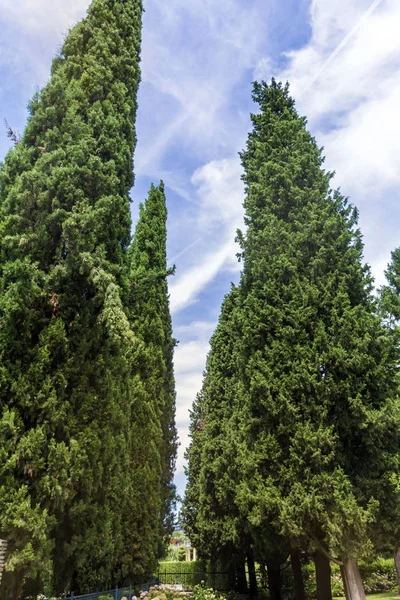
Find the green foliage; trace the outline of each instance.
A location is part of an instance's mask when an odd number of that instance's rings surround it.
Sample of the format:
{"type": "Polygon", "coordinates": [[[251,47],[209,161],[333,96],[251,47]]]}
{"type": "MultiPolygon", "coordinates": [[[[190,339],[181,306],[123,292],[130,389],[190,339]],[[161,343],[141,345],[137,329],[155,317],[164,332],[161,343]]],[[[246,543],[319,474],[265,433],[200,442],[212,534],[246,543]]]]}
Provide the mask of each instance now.
{"type": "Polygon", "coordinates": [[[166,229],[167,211],[163,183],[157,188],[152,186],[145,205],[141,207],[133,242],[129,252],[130,266],[130,291],[128,305],[129,318],[133,329],[142,343],[136,360],[137,377],[135,386],[140,398],[140,413],[136,414],[136,434],[132,439],[136,447],[139,439],[147,440],[139,454],[135,469],[138,488],[146,490],[138,505],[128,511],[126,518],[128,523],[140,513],[141,528],[136,530],[134,524],[127,528],[128,546],[135,547],[146,556],[147,572],[151,572],[157,560],[163,553],[172,533],[173,511],[175,504],[175,488],[173,482],[177,445],[177,435],[175,423],[175,385],[173,369],[173,352],[175,344],[172,334],[167,278],[174,270],[167,270],[166,245],[166,229]]]}
{"type": "Polygon", "coordinates": [[[363,580],[365,592],[369,594],[377,593],[387,591],[392,591],[396,589],[398,585],[393,559],[378,558],[370,563],[360,562],[360,572],[363,580]]]}
{"type": "Polygon", "coordinates": [[[185,586],[192,587],[201,583],[205,576],[205,566],[203,561],[197,561],[187,562],[165,561],[160,561],[158,567],[158,573],[160,584],[172,585],[173,584],[180,584],[185,586]]]}
{"type": "Polygon", "coordinates": [[[118,573],[131,578],[146,564],[137,547],[131,548],[132,556],[126,556],[124,546],[125,524],[121,516],[132,507],[132,495],[140,505],[140,487],[131,466],[140,462],[138,447],[139,431],[132,432],[141,399],[136,387],[136,359],[140,346],[124,308],[129,293],[127,252],[131,229],[129,191],[133,183],[132,154],[137,140],[134,127],[139,76],[142,0],[93,0],[86,18],[71,30],[53,64],[50,82],[30,103],[30,118],[20,142],[8,153],[0,175],[0,505],[0,535],[10,542],[2,593],[4,599],[20,597],[24,585],[26,591],[45,586],[58,592],[74,588],[75,592],[110,587],[118,573]]]}
{"type": "Polygon", "coordinates": [[[193,597],[197,600],[225,600],[226,596],[212,587],[208,587],[204,581],[200,585],[196,585],[193,590],[193,597]]]}
{"type": "Polygon", "coordinates": [[[242,479],[238,499],[257,532],[262,532],[263,523],[275,522],[280,533],[303,545],[312,540],[326,541],[334,553],[345,556],[363,553],[371,544],[369,524],[377,519],[380,501],[395,497],[395,489],[391,480],[392,462],[397,452],[394,434],[398,426],[398,408],[395,402],[394,363],[391,345],[376,315],[368,269],[362,265],[362,240],[357,228],[357,213],[340,194],[329,189],[331,175],[323,170],[321,152],[305,127],[305,120],[298,117],[287,89],[273,82],[270,86],[255,84],[254,98],[261,106],[261,113],[252,117],[254,128],[242,157],[246,190],[246,236],[240,235],[244,266],[241,287],[243,302],[241,318],[243,334],[241,377],[243,384],[243,418],[249,428],[244,437],[245,475],[242,479]]]}
{"type": "Polygon", "coordinates": [[[323,170],[321,152],[305,127],[305,121],[297,115],[287,89],[272,82],[271,86],[255,84],[254,98],[261,106],[261,113],[252,117],[254,129],[242,158],[245,171],[247,233],[240,236],[244,266],[241,286],[243,301],[243,340],[242,355],[247,357],[240,374],[243,385],[244,420],[249,428],[244,437],[245,472],[238,497],[257,533],[262,531],[262,523],[276,522],[279,532],[292,539],[293,544],[307,544],[307,540],[325,541],[333,552],[345,557],[363,554],[372,544],[370,524],[378,519],[380,502],[394,501],[396,493],[392,475],[398,449],[395,435],[399,417],[395,393],[393,349],[376,315],[368,269],[362,265],[362,240],[357,228],[357,213],[338,192],[330,192],[329,183],[332,175],[323,170]]]}
{"type": "Polygon", "coordinates": [[[342,559],[365,556],[382,543],[385,532],[396,523],[400,416],[397,395],[397,352],[394,341],[377,315],[369,269],[362,262],[362,238],[357,226],[358,213],[339,192],[330,190],[331,173],[324,171],[322,153],[306,128],[306,120],[298,115],[287,87],[272,81],[271,85],[255,83],[253,96],[261,111],[252,116],[253,129],[242,157],[245,188],[245,233],[238,232],[243,268],[240,284],[226,297],[216,332],[213,336],[202,390],[195,403],[191,423],[187,493],[184,512],[185,525],[193,542],[208,556],[226,555],[230,542],[244,554],[251,545],[260,564],[283,563],[290,551],[299,547],[309,552],[323,545],[342,559]]]}
{"type": "MultiPolygon", "coordinates": [[[[359,565],[360,569],[360,573],[363,581],[365,593],[372,594],[395,590],[397,585],[397,579],[393,559],[378,558],[371,562],[360,561],[359,565]]],[[[315,568],[313,563],[308,563],[304,568],[304,572],[307,595],[309,599],[316,598],[315,568]]],[[[332,563],[331,568],[332,574],[331,578],[332,588],[332,593],[334,597],[340,597],[344,596],[344,588],[339,566],[332,563]]]]}
{"type": "Polygon", "coordinates": [[[237,380],[234,376],[237,368],[237,356],[235,350],[238,332],[235,322],[235,312],[237,307],[238,289],[233,287],[224,301],[217,329],[211,340],[211,348],[207,361],[207,365],[202,389],[193,406],[190,429],[191,443],[187,451],[188,465],[186,472],[188,481],[182,514],[187,532],[194,546],[199,549],[200,554],[213,560],[219,559],[220,570],[232,572],[232,588],[235,584],[237,565],[243,563],[251,542],[244,521],[236,504],[236,488],[239,478],[237,421],[238,413],[233,410],[237,391],[237,380]]]}
{"type": "MultiPolygon", "coordinates": [[[[187,597],[187,592],[176,590],[173,586],[169,587],[164,585],[156,586],[151,587],[145,597],[148,600],[179,600],[187,597]]],[[[225,597],[220,593],[211,588],[207,588],[204,583],[203,584],[194,586],[190,595],[195,600],[225,600],[225,597]]]]}
{"type": "Polygon", "coordinates": [[[185,547],[182,546],[177,549],[176,558],[179,562],[182,562],[186,560],[186,551],[185,547]]]}

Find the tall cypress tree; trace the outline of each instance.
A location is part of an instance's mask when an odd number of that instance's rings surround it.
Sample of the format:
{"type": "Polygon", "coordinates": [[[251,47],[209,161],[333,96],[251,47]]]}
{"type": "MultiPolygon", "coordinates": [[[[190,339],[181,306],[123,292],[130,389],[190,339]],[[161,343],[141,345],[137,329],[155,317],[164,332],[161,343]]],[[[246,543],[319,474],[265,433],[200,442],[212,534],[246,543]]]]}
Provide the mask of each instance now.
{"type": "MultiPolygon", "coordinates": [[[[380,290],[379,301],[380,313],[388,333],[392,337],[395,350],[397,353],[397,364],[399,364],[400,358],[400,266],[400,248],[396,248],[391,255],[391,261],[385,272],[387,282],[380,290]]],[[[393,552],[398,583],[399,591],[400,589],[400,525],[398,517],[398,507],[392,503],[387,502],[384,507],[387,514],[387,520],[388,526],[384,532],[377,539],[379,550],[386,553],[393,552]]]]}
{"type": "MultiPolygon", "coordinates": [[[[246,235],[239,235],[244,265],[241,282],[242,304],[241,320],[243,324],[241,372],[243,407],[247,429],[242,436],[248,466],[241,480],[239,500],[258,529],[273,521],[292,544],[315,549],[318,556],[337,555],[343,564],[343,574],[347,582],[358,575],[355,559],[372,546],[371,525],[384,516],[379,506],[396,497],[392,475],[399,442],[393,346],[376,314],[369,271],[362,263],[362,239],[357,228],[357,212],[340,193],[330,191],[331,174],[324,171],[322,153],[306,129],[306,120],[298,116],[287,88],[273,81],[270,85],[254,84],[254,100],[260,105],[260,113],[252,116],[253,129],[242,157],[246,190],[245,208],[247,229],[246,235]]],[[[347,588],[347,597],[362,598],[362,591],[347,588]]]]}
{"type": "Polygon", "coordinates": [[[186,530],[192,542],[199,550],[203,557],[218,562],[218,570],[228,571],[230,578],[230,588],[245,592],[247,586],[244,571],[246,557],[251,547],[245,525],[235,501],[239,466],[237,460],[238,445],[237,428],[237,350],[238,332],[235,322],[235,313],[239,289],[233,287],[224,300],[218,325],[210,343],[211,348],[208,356],[202,389],[194,404],[191,419],[190,431],[191,443],[187,451],[188,466],[186,470],[188,481],[184,503],[183,514],[186,530]]]}
{"type": "Polygon", "coordinates": [[[144,344],[143,348],[140,374],[145,400],[149,413],[149,418],[144,426],[153,429],[154,453],[158,456],[157,460],[148,460],[153,466],[154,490],[158,489],[158,499],[154,498],[154,503],[158,503],[158,529],[155,520],[149,522],[152,532],[149,537],[148,542],[156,556],[160,556],[163,552],[166,542],[172,533],[173,511],[175,504],[175,489],[173,481],[177,448],[177,433],[175,423],[175,384],[173,366],[173,354],[175,343],[172,333],[172,325],[170,312],[167,277],[175,271],[167,268],[166,244],[167,240],[167,209],[163,183],[158,187],[152,186],[145,204],[140,206],[140,214],[130,252],[131,310],[130,316],[133,330],[144,344]]]}
{"type": "Polygon", "coordinates": [[[58,592],[75,586],[75,591],[109,585],[111,571],[117,568],[123,542],[123,526],[117,506],[126,503],[126,478],[129,473],[128,430],[132,405],[131,364],[136,342],[122,306],[127,292],[127,252],[131,225],[128,193],[133,183],[132,156],[136,141],[134,126],[138,85],[142,0],[93,0],[86,18],[72,29],[53,63],[50,82],[31,102],[29,120],[22,139],[7,155],[1,174],[0,211],[0,441],[1,452],[0,507],[0,536],[10,541],[3,597],[19,597],[24,582],[36,580],[40,588],[44,580],[58,592]]]}
{"type": "MultiPolygon", "coordinates": [[[[362,239],[357,227],[357,212],[340,193],[330,191],[331,173],[324,171],[322,153],[306,128],[306,120],[298,116],[287,88],[273,81],[271,85],[255,83],[253,96],[261,111],[252,116],[253,128],[243,155],[246,233],[237,235],[242,248],[243,270],[226,343],[234,360],[221,360],[218,368],[211,369],[212,346],[202,396],[204,429],[198,451],[188,453],[196,457],[194,482],[205,506],[212,506],[222,477],[218,469],[218,445],[235,435],[236,452],[231,456],[236,464],[232,508],[223,507],[232,516],[238,514],[248,530],[260,564],[272,562],[271,551],[285,550],[295,555],[297,548],[316,553],[319,598],[330,598],[329,557],[335,555],[342,566],[347,598],[364,597],[355,559],[372,548],[375,536],[389,524],[385,503],[396,506],[395,476],[399,444],[399,416],[395,375],[396,363],[393,343],[377,317],[369,270],[362,262],[362,239]],[[214,428],[216,444],[207,435],[209,413],[214,428]],[[231,363],[234,373],[219,367],[231,363]],[[231,397],[223,394],[233,385],[231,397]]],[[[194,514],[202,527],[202,506],[194,514]]],[[[216,336],[222,333],[220,321],[216,336]]]]}

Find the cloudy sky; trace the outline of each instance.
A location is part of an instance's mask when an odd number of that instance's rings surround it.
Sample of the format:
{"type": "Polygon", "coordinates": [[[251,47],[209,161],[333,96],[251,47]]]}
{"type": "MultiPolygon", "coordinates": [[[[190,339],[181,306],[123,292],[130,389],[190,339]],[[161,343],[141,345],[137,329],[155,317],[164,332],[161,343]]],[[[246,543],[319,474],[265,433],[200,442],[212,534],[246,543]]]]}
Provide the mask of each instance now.
{"type": "MultiPolygon", "coordinates": [[[[378,286],[384,281],[383,272],[394,248],[400,244],[400,61],[400,2],[396,0],[182,0],[144,0],[145,7],[138,123],[138,145],[135,158],[136,185],[132,193],[134,219],[139,202],[144,199],[151,182],[165,181],[169,207],[169,262],[178,266],[170,287],[175,336],[180,340],[175,359],[177,386],[177,420],[181,442],[176,481],[180,494],[184,494],[183,451],[187,443],[188,410],[201,383],[209,339],[217,321],[222,298],[239,276],[234,239],[236,228],[241,227],[243,192],[238,152],[243,148],[250,125],[251,81],[273,77],[289,81],[300,112],[308,117],[310,129],[325,150],[327,168],[336,171],[336,183],[360,210],[360,223],[365,239],[365,260],[371,264],[378,286]]],[[[50,63],[69,27],[84,15],[90,0],[0,0],[0,121],[6,118],[12,127],[21,131],[27,118],[26,105],[35,90],[43,86],[49,75],[50,63]]],[[[0,160],[10,145],[0,124],[0,160]]]]}

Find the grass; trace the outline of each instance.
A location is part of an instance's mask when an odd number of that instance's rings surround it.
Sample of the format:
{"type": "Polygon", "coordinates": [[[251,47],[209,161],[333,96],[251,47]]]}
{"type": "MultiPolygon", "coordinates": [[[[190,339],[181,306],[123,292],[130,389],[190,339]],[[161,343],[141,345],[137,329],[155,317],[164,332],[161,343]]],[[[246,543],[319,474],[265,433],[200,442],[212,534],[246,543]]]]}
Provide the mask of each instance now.
{"type": "MultiPolygon", "coordinates": [[[[397,592],[387,592],[383,593],[370,595],[366,595],[367,599],[400,599],[400,597],[397,592]]],[[[344,599],[346,598],[342,597],[340,598],[336,598],[333,600],[346,600],[344,599]]]]}

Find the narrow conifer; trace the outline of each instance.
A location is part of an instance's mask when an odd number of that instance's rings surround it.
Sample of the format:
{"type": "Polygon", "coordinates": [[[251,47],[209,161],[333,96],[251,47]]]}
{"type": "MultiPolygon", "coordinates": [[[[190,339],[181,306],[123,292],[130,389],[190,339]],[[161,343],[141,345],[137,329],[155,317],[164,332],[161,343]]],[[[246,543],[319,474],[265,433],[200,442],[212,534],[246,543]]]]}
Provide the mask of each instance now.
{"type": "MultiPolygon", "coordinates": [[[[246,522],[236,502],[238,479],[240,475],[238,426],[240,428],[240,399],[238,393],[238,346],[240,331],[237,320],[239,290],[234,286],[224,300],[218,325],[210,343],[211,348],[207,360],[202,389],[194,404],[191,416],[190,434],[191,442],[186,454],[188,464],[186,471],[188,481],[184,500],[183,515],[186,530],[193,544],[198,548],[202,557],[210,559],[218,565],[218,569],[229,574],[229,587],[243,593],[247,591],[245,564],[247,559],[250,574],[254,568],[252,541],[246,522]]],[[[255,587],[250,580],[254,593],[255,587]]]]}
{"type": "Polygon", "coordinates": [[[140,374],[145,402],[151,415],[142,426],[153,429],[153,433],[149,436],[154,442],[154,450],[157,460],[147,459],[153,470],[153,489],[158,491],[158,495],[154,497],[153,507],[157,506],[158,519],[149,522],[151,529],[147,540],[142,539],[142,544],[149,544],[156,557],[162,555],[166,542],[172,533],[173,511],[175,504],[175,488],[173,483],[177,446],[177,433],[175,423],[175,383],[173,367],[173,356],[175,341],[172,335],[172,325],[170,312],[167,277],[175,271],[167,268],[167,209],[163,183],[158,187],[152,186],[145,204],[140,206],[140,214],[130,252],[131,308],[130,317],[133,329],[144,345],[142,355],[140,374]]]}
{"type": "MultiPolygon", "coordinates": [[[[389,524],[385,504],[396,506],[395,472],[399,447],[399,416],[395,375],[396,358],[392,340],[377,317],[369,270],[362,262],[363,244],[357,225],[357,212],[340,193],[330,191],[331,173],[324,171],[322,153],[306,128],[306,120],[298,115],[287,87],[272,81],[271,85],[256,82],[253,96],[261,111],[252,116],[253,128],[241,160],[244,168],[246,232],[238,234],[243,271],[224,348],[216,352],[214,345],[224,331],[221,320],[212,343],[202,395],[203,431],[189,450],[189,502],[193,499],[190,458],[194,455],[195,488],[203,499],[189,514],[195,517],[196,536],[207,531],[207,508],[217,523],[243,522],[259,563],[271,567],[300,548],[325,559],[334,555],[341,563],[345,581],[358,581],[352,592],[348,584],[347,597],[358,598],[360,580],[355,559],[371,550],[378,531],[389,524]],[[230,453],[230,494],[223,490],[224,448],[235,438],[235,452],[230,453]]],[[[327,590],[326,579],[321,572],[319,587],[327,590]]],[[[221,534],[220,549],[225,543],[221,534]]]]}
{"type": "Polygon", "coordinates": [[[122,306],[127,287],[127,248],[129,244],[131,223],[128,193],[133,183],[132,158],[136,140],[134,127],[139,76],[142,0],[93,0],[86,18],[71,30],[53,64],[49,83],[31,102],[29,119],[23,136],[7,156],[1,172],[0,211],[0,435],[0,537],[8,540],[7,573],[3,580],[3,598],[18,598],[22,588],[42,591],[44,586],[59,593],[69,589],[88,591],[109,585],[123,550],[123,526],[117,506],[126,503],[126,477],[129,472],[128,430],[132,408],[131,363],[137,344],[122,306]]]}

